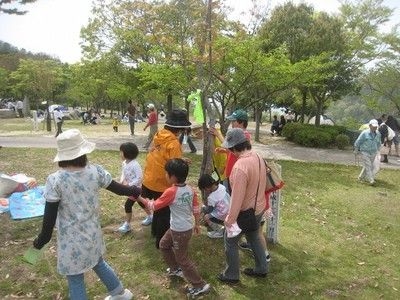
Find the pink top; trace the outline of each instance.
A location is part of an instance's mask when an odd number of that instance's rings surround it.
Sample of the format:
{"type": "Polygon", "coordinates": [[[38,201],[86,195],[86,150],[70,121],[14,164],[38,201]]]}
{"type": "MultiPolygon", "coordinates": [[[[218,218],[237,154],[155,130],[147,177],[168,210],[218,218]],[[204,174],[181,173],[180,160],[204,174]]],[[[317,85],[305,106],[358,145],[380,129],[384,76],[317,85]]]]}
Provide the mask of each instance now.
{"type": "Polygon", "coordinates": [[[266,169],[261,157],[259,157],[257,153],[251,150],[245,150],[238,158],[232,169],[229,180],[232,188],[230,208],[224,223],[229,226],[236,222],[239,211],[243,211],[248,209],[254,207],[257,188],[259,184],[258,191],[256,209],[256,213],[257,215],[261,213],[265,210],[266,206],[265,190],[266,186],[266,169]]]}
{"type": "MultiPolygon", "coordinates": [[[[225,176],[228,177],[230,176],[232,169],[234,165],[237,160],[237,158],[233,153],[229,151],[227,157],[226,165],[225,170],[225,176]]],[[[245,135],[248,140],[250,141],[251,139],[251,134],[246,130],[244,130],[245,135]]]]}

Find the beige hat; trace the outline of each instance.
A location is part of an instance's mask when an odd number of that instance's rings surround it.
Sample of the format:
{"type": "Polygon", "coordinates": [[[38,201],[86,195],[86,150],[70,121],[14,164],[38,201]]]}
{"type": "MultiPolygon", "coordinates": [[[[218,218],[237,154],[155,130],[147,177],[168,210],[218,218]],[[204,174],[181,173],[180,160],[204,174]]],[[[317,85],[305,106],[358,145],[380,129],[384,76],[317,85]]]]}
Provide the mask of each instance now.
{"type": "Polygon", "coordinates": [[[69,129],[62,133],[57,137],[57,146],[58,152],[54,159],[54,162],[65,161],[72,160],[81,156],[85,154],[91,153],[95,148],[95,143],[90,142],[85,140],[78,129],[69,129]]]}

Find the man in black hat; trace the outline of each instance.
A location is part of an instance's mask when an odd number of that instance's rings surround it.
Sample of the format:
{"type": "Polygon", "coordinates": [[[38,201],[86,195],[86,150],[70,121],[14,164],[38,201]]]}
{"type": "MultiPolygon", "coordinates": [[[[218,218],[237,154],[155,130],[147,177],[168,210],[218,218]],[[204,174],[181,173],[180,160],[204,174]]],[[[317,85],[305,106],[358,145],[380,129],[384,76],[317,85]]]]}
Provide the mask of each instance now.
{"type": "MultiPolygon", "coordinates": [[[[143,176],[142,193],[143,198],[154,199],[158,199],[169,185],[165,177],[165,171],[164,166],[169,159],[182,157],[182,153],[181,146],[178,139],[179,135],[187,128],[191,125],[184,110],[175,109],[171,112],[166,121],[164,128],[160,130],[155,134],[152,144],[147,155],[143,176]]],[[[148,225],[152,224],[152,233],[156,238],[156,247],[159,248],[159,243],[162,237],[169,227],[170,217],[170,213],[169,206],[155,212],[153,216],[145,219],[141,224],[148,225]]]]}

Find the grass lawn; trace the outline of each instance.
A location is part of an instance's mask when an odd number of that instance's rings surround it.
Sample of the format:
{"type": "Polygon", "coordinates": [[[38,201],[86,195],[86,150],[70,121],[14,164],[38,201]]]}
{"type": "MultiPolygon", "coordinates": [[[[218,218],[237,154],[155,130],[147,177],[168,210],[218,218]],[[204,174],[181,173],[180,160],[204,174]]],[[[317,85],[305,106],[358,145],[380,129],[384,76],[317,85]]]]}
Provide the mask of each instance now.
{"type": "MultiPolygon", "coordinates": [[[[205,280],[209,282],[214,289],[202,299],[316,299],[344,298],[357,299],[400,299],[400,229],[399,225],[400,205],[400,172],[396,170],[381,169],[375,187],[356,182],[359,167],[337,165],[280,161],[286,185],[282,193],[278,244],[269,246],[272,259],[267,279],[255,279],[241,276],[241,283],[236,286],[222,285],[215,277],[224,267],[224,252],[222,239],[209,239],[204,233],[192,239],[191,254],[205,280]]],[[[139,225],[145,214],[136,205],[134,209],[134,229],[131,234],[121,235],[114,231],[123,220],[125,199],[103,190],[101,194],[102,202],[102,220],[107,248],[106,258],[120,276],[125,286],[133,291],[136,299],[185,299],[183,280],[170,280],[165,274],[165,266],[159,252],[155,249],[149,228],[139,225]]],[[[66,279],[56,273],[56,233],[45,252],[45,258],[34,267],[22,261],[21,257],[41,228],[41,218],[19,221],[10,220],[8,214],[2,214],[0,226],[0,298],[68,299],[66,279]]],[[[0,152],[1,171],[7,173],[21,172],[36,177],[40,184],[44,184],[47,175],[58,168],[52,162],[56,150],[50,149],[2,148],[0,152]]],[[[118,151],[96,151],[89,155],[89,161],[103,165],[117,179],[120,172],[120,160],[118,151]]],[[[92,271],[85,278],[90,299],[103,299],[107,292],[92,271]]],[[[194,184],[200,171],[201,156],[189,155],[193,160],[188,181],[194,184]]],[[[254,263],[249,254],[241,252],[241,269],[254,263]]],[[[138,159],[143,166],[144,156],[143,152],[138,159]]]]}

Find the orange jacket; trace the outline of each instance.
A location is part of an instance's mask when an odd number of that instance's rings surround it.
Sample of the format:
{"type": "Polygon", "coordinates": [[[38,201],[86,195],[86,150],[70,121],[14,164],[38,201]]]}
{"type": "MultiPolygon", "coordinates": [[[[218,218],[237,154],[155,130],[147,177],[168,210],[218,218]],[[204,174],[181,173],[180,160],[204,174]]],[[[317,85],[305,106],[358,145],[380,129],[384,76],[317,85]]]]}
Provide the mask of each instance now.
{"type": "Polygon", "coordinates": [[[166,171],[165,171],[164,167],[166,163],[169,159],[182,157],[182,151],[181,146],[177,137],[170,131],[165,129],[160,129],[155,135],[153,141],[154,146],[148,154],[146,160],[144,171],[143,180],[143,185],[152,190],[158,192],[163,192],[170,186],[167,182],[165,175],[166,171]]]}

